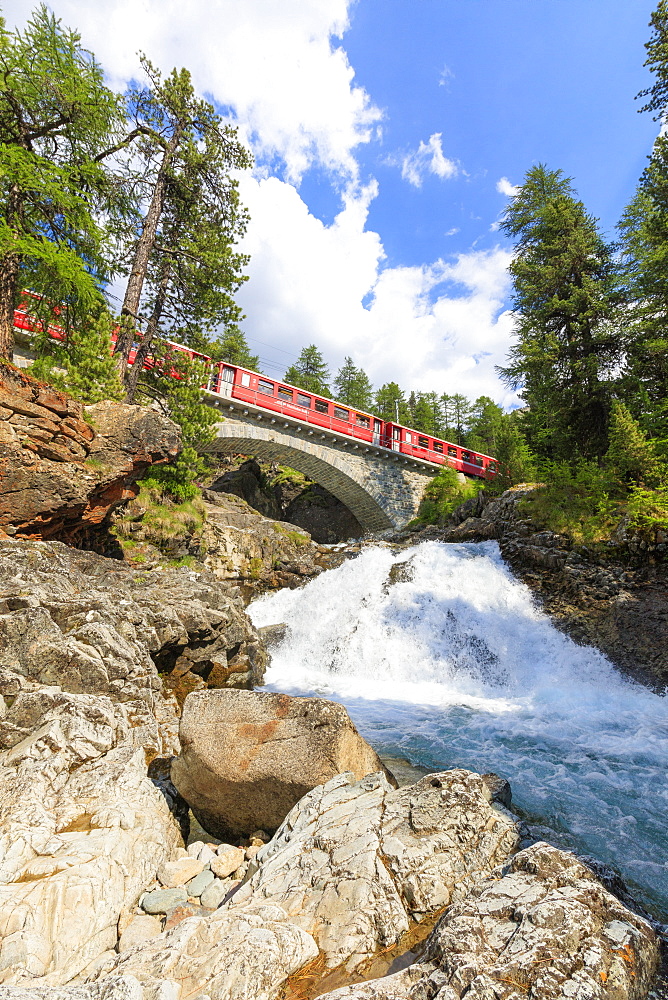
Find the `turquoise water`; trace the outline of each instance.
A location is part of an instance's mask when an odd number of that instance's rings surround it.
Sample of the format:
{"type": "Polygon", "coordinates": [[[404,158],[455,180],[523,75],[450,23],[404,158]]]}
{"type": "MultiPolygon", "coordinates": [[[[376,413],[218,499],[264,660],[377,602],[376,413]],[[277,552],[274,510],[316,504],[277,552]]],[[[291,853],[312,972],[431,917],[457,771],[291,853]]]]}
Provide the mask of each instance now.
{"type": "Polygon", "coordinates": [[[598,650],[578,646],[555,629],[537,608],[528,589],[504,565],[495,542],[452,545],[427,542],[399,553],[375,546],[298,590],[284,590],[255,601],[248,610],[257,626],[285,622],[290,626],[286,639],[274,652],[266,687],[295,694],[314,694],[343,702],[361,733],[382,753],[400,755],[434,770],[462,766],[478,771],[495,771],[511,781],[514,803],[547,840],[613,864],[648,905],[665,920],[668,916],[668,700],[622,677],[598,650]]]}

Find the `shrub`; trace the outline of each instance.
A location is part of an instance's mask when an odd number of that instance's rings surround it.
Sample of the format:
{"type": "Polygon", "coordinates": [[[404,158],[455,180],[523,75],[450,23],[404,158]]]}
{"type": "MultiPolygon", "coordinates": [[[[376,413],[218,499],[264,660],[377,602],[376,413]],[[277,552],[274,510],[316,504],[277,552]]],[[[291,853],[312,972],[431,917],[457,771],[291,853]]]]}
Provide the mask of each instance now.
{"type": "Polygon", "coordinates": [[[445,467],[430,481],[425,490],[417,515],[412,524],[442,524],[446,522],[454,510],[466,500],[474,496],[484,487],[481,482],[472,480],[461,483],[457,473],[451,467],[445,467]]]}

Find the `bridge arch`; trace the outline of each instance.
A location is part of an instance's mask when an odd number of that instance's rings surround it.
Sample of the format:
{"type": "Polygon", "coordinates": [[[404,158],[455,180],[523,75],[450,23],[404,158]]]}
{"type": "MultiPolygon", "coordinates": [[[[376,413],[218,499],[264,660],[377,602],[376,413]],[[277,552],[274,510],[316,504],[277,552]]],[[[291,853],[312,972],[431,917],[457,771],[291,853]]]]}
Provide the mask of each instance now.
{"type": "Polygon", "coordinates": [[[206,450],[217,453],[241,453],[290,466],[323,486],[345,505],[366,531],[379,531],[400,526],[415,515],[424,487],[435,470],[424,473],[409,469],[402,463],[393,460],[394,456],[355,449],[329,435],[309,434],[307,430],[286,424],[280,429],[268,421],[259,422],[251,417],[247,419],[236,413],[215,426],[216,437],[206,450]]]}

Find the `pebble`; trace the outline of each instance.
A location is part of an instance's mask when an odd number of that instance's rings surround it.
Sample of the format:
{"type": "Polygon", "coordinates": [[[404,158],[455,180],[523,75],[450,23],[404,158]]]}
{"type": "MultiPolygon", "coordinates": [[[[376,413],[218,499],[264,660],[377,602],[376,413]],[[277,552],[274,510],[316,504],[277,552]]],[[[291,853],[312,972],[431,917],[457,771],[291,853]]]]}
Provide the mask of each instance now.
{"type": "Polygon", "coordinates": [[[254,859],[257,854],[260,850],[263,844],[256,844],[250,846],[245,850],[245,854],[246,860],[250,860],[254,859]]]}
{"type": "Polygon", "coordinates": [[[159,889],[145,893],[140,901],[140,905],[145,912],[151,914],[161,914],[166,913],[180,904],[187,902],[187,892],[183,885],[175,888],[159,889]]]}
{"type": "Polygon", "coordinates": [[[162,929],[161,922],[156,916],[146,915],[135,915],[130,921],[121,935],[118,944],[118,952],[122,953],[159,935],[162,929]]]}
{"type": "Polygon", "coordinates": [[[170,930],[189,917],[198,915],[202,915],[202,909],[198,904],[185,903],[170,910],[167,914],[163,930],[165,932],[170,930]]]}
{"type": "Polygon", "coordinates": [[[216,858],[210,862],[211,870],[220,878],[225,878],[233,873],[244,862],[245,853],[243,849],[237,848],[230,845],[222,845],[218,848],[216,858]]]}
{"type": "Polygon", "coordinates": [[[202,906],[210,909],[214,909],[218,908],[232,886],[231,880],[223,881],[218,878],[214,878],[201,894],[200,901],[202,906]]]}
{"type": "Polygon", "coordinates": [[[198,875],[205,867],[203,862],[199,860],[186,855],[174,861],[168,862],[162,865],[157,874],[158,881],[166,888],[174,888],[183,885],[198,875]]]}
{"type": "Polygon", "coordinates": [[[215,877],[212,871],[205,869],[194,878],[185,884],[186,889],[189,897],[200,897],[209,884],[214,881],[215,877]]]}
{"type": "Polygon", "coordinates": [[[200,841],[195,841],[188,846],[187,851],[189,856],[203,862],[203,864],[208,865],[216,856],[215,851],[208,845],[200,841]]]}

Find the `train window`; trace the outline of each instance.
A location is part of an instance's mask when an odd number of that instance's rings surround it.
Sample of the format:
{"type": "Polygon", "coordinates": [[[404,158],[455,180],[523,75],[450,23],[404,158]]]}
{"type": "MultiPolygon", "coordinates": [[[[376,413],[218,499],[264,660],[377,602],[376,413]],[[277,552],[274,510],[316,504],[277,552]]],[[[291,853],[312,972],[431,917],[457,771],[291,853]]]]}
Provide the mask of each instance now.
{"type": "Polygon", "coordinates": [[[475,465],[482,467],[483,465],[483,461],[482,457],[475,455],[473,457],[473,461],[475,465]]]}
{"type": "Polygon", "coordinates": [[[433,450],[439,453],[443,453],[444,448],[442,443],[434,441],[433,444],[433,450]]]}
{"type": "Polygon", "coordinates": [[[241,385],[244,387],[250,387],[250,381],[251,377],[249,373],[243,372],[241,375],[241,385]]]}
{"type": "Polygon", "coordinates": [[[401,429],[399,427],[395,426],[393,428],[392,435],[394,440],[400,440],[401,433],[401,429]]]}
{"type": "Polygon", "coordinates": [[[429,445],[429,439],[425,437],[421,436],[419,437],[418,438],[418,443],[419,447],[426,449],[428,449],[429,445]]]}
{"type": "Polygon", "coordinates": [[[324,413],[329,413],[329,405],[326,401],[317,399],[315,401],[315,408],[317,412],[324,413]]]}
{"type": "Polygon", "coordinates": [[[490,473],[495,473],[497,470],[497,463],[494,461],[490,461],[488,464],[487,468],[490,473]]]}
{"type": "Polygon", "coordinates": [[[370,428],[370,419],[357,413],[356,418],[356,422],[358,426],[365,428],[370,428]]]}
{"type": "Polygon", "coordinates": [[[297,404],[302,407],[306,408],[310,408],[311,402],[311,397],[302,393],[297,392],[297,404]]]}
{"type": "Polygon", "coordinates": [[[344,421],[349,421],[349,412],[348,410],[338,406],[334,406],[334,414],[335,418],[344,421]]]}
{"type": "Polygon", "coordinates": [[[406,432],[405,439],[407,443],[411,443],[412,441],[412,437],[410,432],[406,432]]]}
{"type": "Polygon", "coordinates": [[[274,392],[274,383],[263,379],[258,379],[258,391],[261,393],[271,395],[273,396],[274,392]]]}
{"type": "Polygon", "coordinates": [[[234,378],[234,369],[230,367],[224,366],[222,372],[222,380],[229,383],[233,382],[234,378]]]}
{"type": "Polygon", "coordinates": [[[454,446],[449,446],[448,449],[448,455],[452,457],[457,457],[457,450],[454,446]]]}
{"type": "Polygon", "coordinates": [[[286,400],[292,402],[293,398],[293,391],[286,388],[280,387],[278,390],[278,395],[281,399],[286,400]]]}
{"type": "Polygon", "coordinates": [[[462,461],[466,462],[470,462],[471,460],[471,456],[469,452],[467,451],[462,451],[461,454],[462,461]]]}

